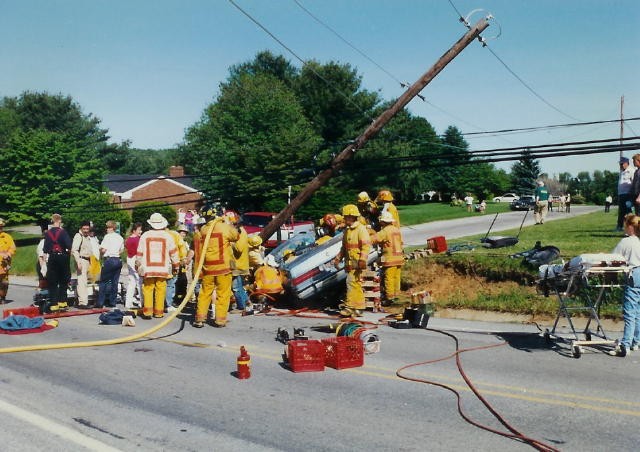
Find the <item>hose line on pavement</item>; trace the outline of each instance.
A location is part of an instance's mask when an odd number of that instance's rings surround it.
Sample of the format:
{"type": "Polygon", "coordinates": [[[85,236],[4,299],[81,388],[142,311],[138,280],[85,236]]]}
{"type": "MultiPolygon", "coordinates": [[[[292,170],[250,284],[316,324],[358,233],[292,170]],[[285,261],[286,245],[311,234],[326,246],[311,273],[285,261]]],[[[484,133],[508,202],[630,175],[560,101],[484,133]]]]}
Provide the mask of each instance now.
{"type": "Polygon", "coordinates": [[[76,342],[45,344],[22,346],[0,348],[0,354],[4,354],[21,352],[86,347],[91,347],[121,344],[134,341],[150,335],[163,328],[172,321],[175,317],[181,313],[187,303],[193,295],[194,289],[199,278],[204,262],[206,253],[204,252],[207,248],[213,228],[217,221],[221,221],[220,219],[216,219],[206,235],[202,248],[203,252],[201,253],[199,261],[191,283],[183,300],[175,311],[169,313],[169,315],[158,324],[140,333],[120,338],[92,341],[76,342]]]}

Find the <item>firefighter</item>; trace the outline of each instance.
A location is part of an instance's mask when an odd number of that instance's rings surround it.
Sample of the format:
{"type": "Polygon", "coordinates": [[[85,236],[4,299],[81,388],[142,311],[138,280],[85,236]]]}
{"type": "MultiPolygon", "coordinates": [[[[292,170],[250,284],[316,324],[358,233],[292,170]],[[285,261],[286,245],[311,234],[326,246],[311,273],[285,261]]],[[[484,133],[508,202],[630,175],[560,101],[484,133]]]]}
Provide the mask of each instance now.
{"type": "MultiPolygon", "coordinates": [[[[165,311],[170,312],[174,311],[177,309],[174,305],[176,298],[176,283],[182,271],[184,273],[187,262],[187,258],[189,250],[188,246],[183,237],[178,231],[166,228],[166,230],[172,238],[176,248],[178,251],[179,267],[174,271],[171,278],[167,279],[167,283],[165,295],[165,311]]],[[[181,225],[181,227],[185,227],[187,225],[181,225]]],[[[182,295],[183,298],[184,293],[182,295]]]]}
{"type": "Polygon", "coordinates": [[[382,301],[382,306],[387,306],[396,301],[400,291],[401,268],[404,262],[403,247],[402,239],[400,229],[395,225],[395,221],[390,212],[384,212],[378,220],[382,229],[375,236],[374,241],[381,246],[382,250],[381,263],[383,274],[383,279],[384,297],[382,301]]]}
{"type": "Polygon", "coordinates": [[[232,276],[233,276],[232,285],[232,290],[235,300],[235,313],[244,310],[247,306],[249,298],[244,286],[245,280],[250,273],[248,236],[246,231],[241,222],[241,218],[235,211],[226,211],[225,216],[226,220],[239,232],[239,239],[233,245],[232,276]]]}
{"type": "Polygon", "coordinates": [[[231,243],[239,240],[239,233],[234,227],[224,222],[222,218],[217,218],[213,210],[204,211],[206,222],[201,231],[202,244],[201,253],[205,254],[201,289],[198,298],[195,319],[192,325],[197,328],[203,328],[212,299],[213,291],[216,290],[215,315],[213,326],[218,327],[225,327],[227,322],[227,314],[229,307],[232,289],[232,275],[231,270],[232,250],[231,243]],[[210,232],[208,246],[204,249],[204,244],[210,232]]]}
{"type": "Polygon", "coordinates": [[[328,213],[330,214],[325,214],[319,223],[320,227],[319,227],[317,232],[318,238],[315,242],[316,245],[320,245],[326,242],[336,235],[337,231],[338,224],[335,215],[328,213]]]}
{"type": "Polygon", "coordinates": [[[258,235],[255,235],[248,237],[248,244],[249,250],[248,252],[249,264],[251,272],[255,272],[264,262],[264,253],[265,249],[262,245],[262,238],[258,235]]]}
{"type": "Polygon", "coordinates": [[[253,298],[264,304],[263,311],[267,311],[269,309],[268,305],[276,302],[279,297],[284,291],[281,274],[278,269],[279,266],[273,255],[267,255],[264,260],[264,264],[256,270],[254,277],[255,291],[251,294],[258,297],[253,298]]]}
{"type": "Polygon", "coordinates": [[[381,216],[384,212],[390,212],[394,219],[396,227],[400,227],[400,221],[398,211],[396,207],[393,203],[394,199],[392,193],[388,190],[381,190],[378,195],[375,202],[379,207],[379,211],[381,216]]]}
{"type": "Polygon", "coordinates": [[[143,310],[141,318],[146,319],[153,317],[160,318],[164,316],[165,299],[167,288],[167,280],[173,277],[179,267],[178,249],[173,238],[167,231],[168,222],[162,214],[156,212],[151,215],[147,222],[152,228],[141,235],[136,254],[136,268],[142,278],[143,310]]]}
{"type": "Polygon", "coordinates": [[[365,220],[365,225],[369,225],[376,230],[378,225],[377,226],[378,207],[376,203],[371,200],[367,192],[363,191],[364,192],[359,193],[357,199],[357,206],[361,216],[365,220]]]}
{"type": "Polygon", "coordinates": [[[4,232],[5,221],[0,218],[0,304],[5,304],[9,283],[8,279],[11,261],[16,252],[16,247],[12,238],[8,233],[4,232]]]}
{"type": "Polygon", "coordinates": [[[365,307],[365,302],[364,291],[361,283],[362,273],[367,267],[367,261],[371,246],[371,239],[366,227],[358,220],[360,213],[356,205],[350,204],[343,207],[342,212],[346,226],[342,243],[342,248],[334,262],[337,268],[341,260],[345,259],[345,269],[347,273],[347,282],[346,302],[340,313],[343,317],[362,316],[362,311],[365,307]]]}

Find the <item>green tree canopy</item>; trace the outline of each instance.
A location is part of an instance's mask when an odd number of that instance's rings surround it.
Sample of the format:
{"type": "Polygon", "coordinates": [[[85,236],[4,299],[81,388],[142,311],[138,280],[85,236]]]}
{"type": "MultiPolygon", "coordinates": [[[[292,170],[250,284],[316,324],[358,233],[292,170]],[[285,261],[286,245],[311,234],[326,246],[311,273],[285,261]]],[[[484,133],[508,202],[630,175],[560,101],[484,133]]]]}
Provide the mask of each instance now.
{"type": "Polygon", "coordinates": [[[177,221],[177,214],[175,209],[171,206],[165,203],[156,201],[147,201],[139,204],[132,209],[131,220],[132,224],[138,222],[143,223],[143,229],[146,230],[151,229],[147,221],[153,213],[160,213],[168,220],[169,227],[173,227],[177,221]]]}
{"type": "Polygon", "coordinates": [[[541,172],[539,162],[531,157],[529,150],[523,152],[523,155],[521,159],[512,165],[511,177],[512,181],[512,185],[518,194],[533,194],[536,187],[536,180],[539,176],[541,172]]]}
{"type": "Polygon", "coordinates": [[[0,154],[0,166],[2,172],[0,188],[0,214],[16,222],[39,220],[50,213],[58,212],[75,205],[81,204],[88,194],[100,192],[101,188],[102,170],[95,150],[83,146],[72,135],[37,129],[13,133],[6,146],[0,154]]]}
{"type": "Polygon", "coordinates": [[[229,202],[235,209],[262,209],[267,200],[286,199],[288,186],[294,186],[294,193],[300,186],[299,173],[311,164],[319,142],[292,91],[280,80],[270,75],[261,74],[255,75],[244,74],[221,85],[220,93],[216,101],[208,106],[199,122],[188,129],[182,155],[190,172],[200,175],[197,183],[213,199],[217,198],[229,202]]]}

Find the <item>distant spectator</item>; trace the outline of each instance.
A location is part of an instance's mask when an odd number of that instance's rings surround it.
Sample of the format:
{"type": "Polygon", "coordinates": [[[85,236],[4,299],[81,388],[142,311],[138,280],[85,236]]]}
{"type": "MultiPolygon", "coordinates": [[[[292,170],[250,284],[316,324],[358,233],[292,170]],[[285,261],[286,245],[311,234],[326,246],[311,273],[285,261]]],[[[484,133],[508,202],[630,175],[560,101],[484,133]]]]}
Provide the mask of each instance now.
{"type": "Polygon", "coordinates": [[[611,195],[607,195],[607,196],[605,199],[605,211],[606,213],[610,212],[610,207],[613,201],[613,199],[611,195]]]}
{"type": "Polygon", "coordinates": [[[465,205],[466,203],[467,212],[472,212],[472,208],[474,199],[470,194],[466,194],[468,195],[464,198],[465,205]]]}
{"type": "Polygon", "coordinates": [[[185,223],[185,219],[186,213],[184,208],[179,208],[178,211],[177,217],[178,225],[186,224],[185,223]]]}
{"type": "Polygon", "coordinates": [[[184,223],[187,227],[189,230],[189,232],[193,232],[194,224],[194,220],[193,222],[194,216],[194,212],[196,212],[192,210],[188,210],[185,214],[184,223]]]}
{"type": "Polygon", "coordinates": [[[566,196],[563,194],[562,193],[559,197],[559,206],[558,211],[560,212],[564,212],[566,208],[566,196]]]}
{"type": "Polygon", "coordinates": [[[566,213],[570,213],[571,201],[571,197],[570,193],[568,193],[566,194],[565,207],[565,211],[566,213]]]}
{"type": "Polygon", "coordinates": [[[543,224],[547,214],[549,199],[549,193],[543,181],[541,180],[537,181],[538,186],[535,191],[535,200],[536,204],[534,212],[535,220],[535,224],[543,224]]]}

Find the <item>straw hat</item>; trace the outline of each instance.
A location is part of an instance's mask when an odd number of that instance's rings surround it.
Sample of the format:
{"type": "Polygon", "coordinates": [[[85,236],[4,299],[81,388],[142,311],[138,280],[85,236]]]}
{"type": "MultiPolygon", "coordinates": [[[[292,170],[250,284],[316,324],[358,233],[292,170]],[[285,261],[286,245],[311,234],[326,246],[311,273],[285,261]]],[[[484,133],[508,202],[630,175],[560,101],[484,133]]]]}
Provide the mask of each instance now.
{"type": "Polygon", "coordinates": [[[164,218],[162,214],[158,213],[153,213],[147,221],[148,224],[154,229],[158,230],[166,228],[168,225],[168,221],[164,218]]]}

